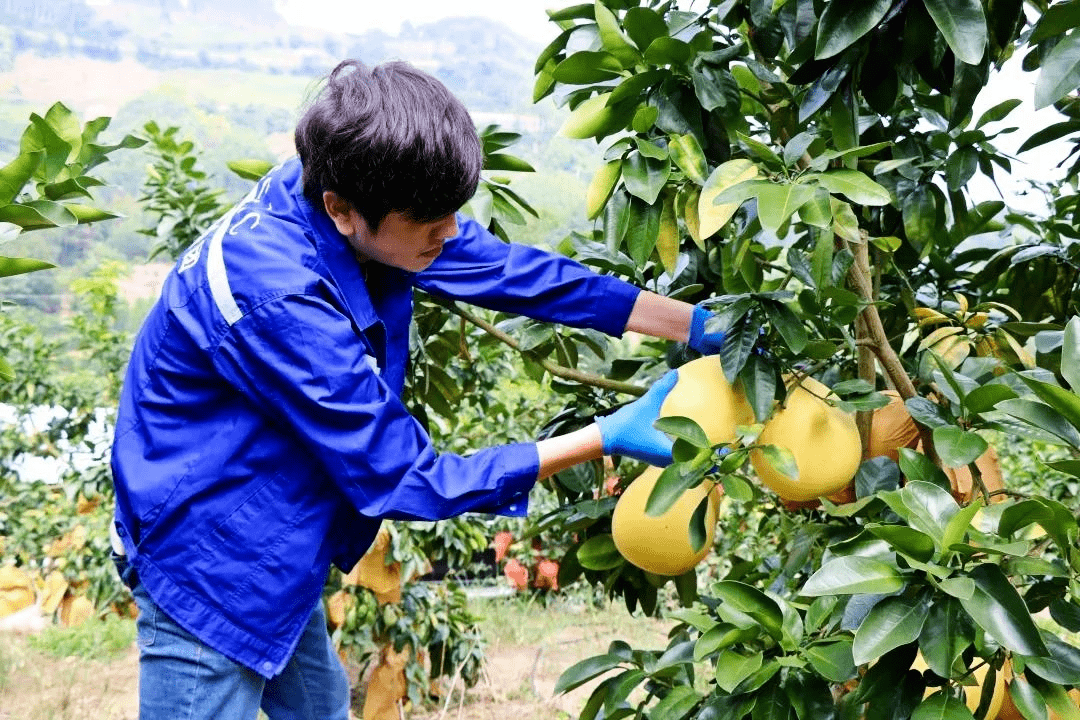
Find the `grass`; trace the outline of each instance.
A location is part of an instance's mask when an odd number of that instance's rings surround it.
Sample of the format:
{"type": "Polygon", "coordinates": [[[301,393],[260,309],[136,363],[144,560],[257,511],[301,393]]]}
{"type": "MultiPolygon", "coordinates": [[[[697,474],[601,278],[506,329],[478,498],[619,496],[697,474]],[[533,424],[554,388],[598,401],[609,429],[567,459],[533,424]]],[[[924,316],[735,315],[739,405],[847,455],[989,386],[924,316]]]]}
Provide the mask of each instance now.
{"type": "Polygon", "coordinates": [[[76,627],[66,628],[57,626],[49,627],[39,634],[31,637],[29,641],[30,647],[47,655],[58,658],[76,657],[87,660],[105,660],[125,652],[134,642],[136,637],[135,620],[108,616],[104,620],[84,623],[76,627]]]}

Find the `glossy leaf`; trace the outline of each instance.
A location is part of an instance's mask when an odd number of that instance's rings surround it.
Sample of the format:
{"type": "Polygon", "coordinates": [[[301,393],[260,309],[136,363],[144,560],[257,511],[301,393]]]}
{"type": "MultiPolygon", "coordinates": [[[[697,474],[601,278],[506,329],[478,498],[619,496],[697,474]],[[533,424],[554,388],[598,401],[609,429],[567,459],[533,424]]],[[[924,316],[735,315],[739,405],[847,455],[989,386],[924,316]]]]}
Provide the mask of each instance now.
{"type": "Polygon", "coordinates": [[[964,610],[962,602],[954,597],[946,597],[931,604],[927,614],[927,619],[919,635],[919,644],[920,650],[930,669],[943,678],[951,677],[953,665],[963,652],[975,641],[975,628],[970,618],[964,610]]]}
{"type": "Polygon", "coordinates": [[[783,634],[783,613],[776,601],[753,586],[739,582],[727,580],[714,583],[711,588],[711,594],[725,606],[753,619],[773,638],[780,639],[783,634]]]}
{"type": "Polygon", "coordinates": [[[852,649],[854,663],[859,665],[875,660],[891,650],[913,642],[918,638],[927,617],[928,602],[902,596],[893,596],[886,598],[874,606],[855,633],[852,649]]]}
{"type": "Polygon", "coordinates": [[[741,201],[724,204],[715,204],[717,197],[726,190],[745,181],[759,177],[758,167],[748,159],[734,159],[721,164],[711,173],[702,189],[697,207],[700,226],[700,233],[703,238],[708,238],[725,226],[741,205],[741,201]]]}
{"type": "Polygon", "coordinates": [[[1022,676],[1014,675],[1008,686],[1008,691],[1013,702],[1022,717],[1026,720],[1048,720],[1048,715],[1046,703],[1040,693],[1022,676]]]}
{"type": "Polygon", "coordinates": [[[876,26],[881,21],[892,6],[891,0],[834,0],[826,5],[818,24],[815,57],[819,59],[833,56],[846,49],[876,26]]]}
{"type": "Polygon", "coordinates": [[[803,653],[815,671],[830,682],[842,683],[852,679],[857,673],[852,653],[852,640],[845,638],[839,640],[816,643],[807,647],[803,653]]]}
{"type": "Polygon", "coordinates": [[[568,692],[596,677],[619,667],[623,661],[619,657],[605,654],[584,659],[573,665],[564,671],[556,683],[553,693],[558,694],[568,692]]]}
{"type": "Polygon", "coordinates": [[[683,173],[694,182],[700,185],[704,185],[707,179],[708,167],[708,162],[696,137],[692,134],[674,135],[669,140],[669,152],[672,159],[683,173]]]}
{"type": "Polygon", "coordinates": [[[782,184],[771,184],[760,187],[757,194],[758,206],[758,214],[763,227],[772,230],[778,229],[804,204],[812,199],[814,195],[814,190],[812,186],[795,183],[784,183],[782,184]]]}
{"type": "Polygon", "coordinates": [[[577,557],[583,568],[600,571],[613,569],[623,564],[624,560],[618,551],[610,534],[603,534],[592,537],[578,548],[577,557]]]}
{"type": "Polygon", "coordinates": [[[610,130],[614,114],[613,109],[607,104],[611,93],[602,93],[586,99],[572,111],[559,130],[559,134],[567,138],[583,139],[605,134],[610,130]]]}
{"type": "Polygon", "coordinates": [[[885,594],[895,592],[904,586],[903,576],[896,567],[874,559],[860,556],[842,556],[824,563],[807,581],[799,593],[805,596],[840,595],[881,593],[885,594]]]}
{"type": "Polygon", "coordinates": [[[1063,335],[1063,341],[1061,352],[1060,372],[1074,392],[1080,392],[1080,317],[1074,316],[1067,322],[1063,335]]]}
{"type": "Polygon", "coordinates": [[[986,49],[988,38],[986,19],[980,0],[923,0],[924,5],[948,44],[958,59],[970,65],[977,65],[981,61],[986,49]]]}
{"type": "Polygon", "coordinates": [[[596,218],[603,210],[621,176],[622,160],[614,160],[601,165],[594,174],[586,191],[586,217],[591,220],[596,218]]]}
{"type": "Polygon", "coordinates": [[[629,155],[623,164],[622,172],[624,184],[628,192],[650,205],[656,202],[670,175],[670,161],[666,158],[662,160],[649,157],[639,152],[629,155]]]}
{"type": "Polygon", "coordinates": [[[805,177],[806,181],[815,180],[834,194],[842,194],[854,203],[861,205],[877,206],[886,205],[891,202],[891,196],[888,190],[863,173],[855,170],[841,169],[835,169],[824,173],[810,174],[805,177]]]}
{"type": "Polygon", "coordinates": [[[571,55],[556,65],[552,72],[553,78],[558,82],[576,85],[586,85],[611,81],[622,69],[622,65],[618,59],[609,53],[598,51],[581,51],[571,55]]]}
{"type": "Polygon", "coordinates": [[[268,172],[273,168],[274,164],[268,161],[259,159],[242,159],[227,162],[228,168],[242,178],[247,180],[258,181],[268,172]]]}
{"type": "Polygon", "coordinates": [[[7,277],[56,267],[54,264],[41,260],[30,258],[19,258],[0,256],[0,277],[7,277]]]}
{"type": "Polygon", "coordinates": [[[701,482],[701,474],[688,471],[689,474],[684,475],[682,467],[678,463],[666,467],[657,479],[646,502],[645,511],[647,515],[655,517],[661,515],[667,511],[678,501],[685,491],[701,482]]]}
{"type": "Polygon", "coordinates": [[[1024,658],[1025,665],[1037,674],[1040,678],[1056,683],[1066,685],[1080,685],[1080,649],[1060,638],[1048,633],[1043,636],[1048,650],[1048,656],[1028,656],[1024,658]]]}
{"type": "Polygon", "coordinates": [[[1080,428],[1080,396],[1057,385],[1042,381],[1030,375],[1021,373],[1019,377],[1027,384],[1042,401],[1056,410],[1071,424],[1075,427],[1080,428]]]}
{"type": "Polygon", "coordinates": [[[1073,30],[1055,46],[1044,60],[1035,87],[1035,103],[1036,109],[1048,107],[1067,94],[1075,90],[1080,84],[1080,31],[1073,30]]]}
{"type": "Polygon", "coordinates": [[[668,194],[662,201],[662,208],[660,216],[656,248],[661,264],[668,273],[674,277],[679,257],[680,235],[674,209],[674,194],[668,194]]]}
{"type": "Polygon", "coordinates": [[[44,151],[38,150],[18,154],[14,160],[0,170],[0,206],[8,205],[13,202],[33,175],[45,157],[44,151]]]}
{"type": "Polygon", "coordinates": [[[999,402],[995,408],[1020,420],[1055,436],[1074,447],[1080,447],[1080,432],[1056,410],[1042,403],[1024,399],[1013,399],[999,402]]]}
{"type": "Polygon", "coordinates": [[[715,663],[715,676],[717,684],[728,693],[732,693],[740,684],[762,667],[763,661],[763,654],[759,652],[747,656],[731,649],[726,649],[719,654],[715,663]]]}
{"type": "Polygon", "coordinates": [[[626,241],[627,249],[630,256],[639,267],[643,266],[650,258],[655,248],[659,233],[661,206],[653,204],[647,204],[638,198],[634,196],[630,201],[626,241]]]}
{"type": "Polygon", "coordinates": [[[934,540],[928,535],[913,528],[902,525],[868,525],[867,530],[877,537],[884,540],[897,551],[921,562],[927,562],[933,557],[935,549],[934,540]]]}
{"type": "Polygon", "coordinates": [[[1003,646],[1019,654],[1041,656],[1046,655],[1047,649],[1023,600],[1015,588],[997,565],[985,563],[974,568],[967,575],[975,582],[976,589],[972,599],[965,603],[965,608],[974,620],[990,637],[1003,646]]]}
{"type": "Polygon", "coordinates": [[[640,58],[640,54],[623,33],[615,15],[606,5],[598,1],[595,5],[595,17],[603,49],[617,59],[623,68],[632,67],[640,58]]]}
{"type": "Polygon", "coordinates": [[[924,699],[914,711],[911,716],[911,720],[975,720],[972,712],[963,701],[943,691],[939,691],[924,699]]]}
{"type": "Polygon", "coordinates": [[[961,467],[973,462],[985,452],[989,446],[985,439],[974,431],[966,431],[954,424],[935,428],[933,432],[934,445],[943,462],[949,467],[961,467]]]}

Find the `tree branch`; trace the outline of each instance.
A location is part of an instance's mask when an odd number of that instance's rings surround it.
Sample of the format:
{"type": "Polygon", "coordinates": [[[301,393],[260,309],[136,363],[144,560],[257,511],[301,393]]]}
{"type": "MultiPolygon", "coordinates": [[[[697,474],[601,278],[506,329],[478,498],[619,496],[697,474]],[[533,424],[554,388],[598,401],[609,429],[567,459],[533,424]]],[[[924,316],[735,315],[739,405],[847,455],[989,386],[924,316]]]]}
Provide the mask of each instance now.
{"type": "MultiPolygon", "coordinates": [[[[644,395],[648,389],[634,384],[615,380],[598,375],[563,366],[546,359],[535,360],[547,372],[553,376],[591,386],[637,396],[644,395]]],[[[490,323],[460,307],[456,303],[436,298],[431,299],[457,316],[481,329],[520,354],[524,354],[518,341],[490,323]]]]}

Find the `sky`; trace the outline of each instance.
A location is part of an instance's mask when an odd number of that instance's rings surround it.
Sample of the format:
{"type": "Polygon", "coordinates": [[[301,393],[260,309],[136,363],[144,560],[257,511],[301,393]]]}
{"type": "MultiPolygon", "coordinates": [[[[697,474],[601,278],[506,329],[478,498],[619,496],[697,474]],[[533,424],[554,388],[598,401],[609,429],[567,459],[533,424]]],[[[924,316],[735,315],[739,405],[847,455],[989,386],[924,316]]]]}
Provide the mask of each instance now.
{"type": "Polygon", "coordinates": [[[291,23],[338,31],[359,33],[376,28],[395,36],[405,20],[415,25],[433,22],[446,17],[478,16],[485,17],[501,22],[520,35],[545,45],[559,33],[557,27],[548,20],[545,10],[549,8],[562,8],[574,3],[562,0],[275,0],[279,12],[291,23]]]}

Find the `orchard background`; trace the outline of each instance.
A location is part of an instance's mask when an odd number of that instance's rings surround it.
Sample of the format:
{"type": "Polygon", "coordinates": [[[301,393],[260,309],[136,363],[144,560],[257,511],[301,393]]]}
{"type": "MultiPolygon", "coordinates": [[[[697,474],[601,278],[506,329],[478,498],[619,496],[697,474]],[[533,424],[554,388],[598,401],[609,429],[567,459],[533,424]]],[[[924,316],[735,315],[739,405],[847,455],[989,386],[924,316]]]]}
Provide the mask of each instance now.
{"type": "MultiPolygon", "coordinates": [[[[1080,718],[1073,688],[1080,685],[1080,395],[1080,320],[1076,320],[1080,226],[1080,3],[1009,0],[731,0],[707,3],[609,1],[552,10],[551,42],[534,57],[531,101],[558,118],[568,161],[589,163],[571,221],[555,222],[531,195],[530,136],[485,123],[486,178],[468,210],[502,237],[515,239],[541,224],[546,245],[665,295],[713,306],[732,339],[722,357],[724,373],[740,385],[757,417],[730,445],[712,447],[693,422],[669,422],[678,462],[659,479],[649,509],[657,513],[702,480],[722,486],[724,499],[709,560],[675,579],[647,574],[618,555],[610,521],[620,493],[644,468],[617,460],[568,470],[536,489],[527,523],[471,517],[435,524],[394,524],[357,570],[330,578],[325,595],[336,642],[361,679],[356,713],[383,718],[441,703],[481,678],[485,643],[464,588],[473,576],[495,575],[545,599],[569,593],[668,621],[666,643],[646,646],[622,637],[564,669],[556,692],[589,688],[576,712],[580,718],[1008,718],[1080,718]],[[762,487],[746,457],[794,371],[820,378],[859,421],[865,455],[847,498],[795,506],[762,487]],[[896,392],[917,425],[920,446],[872,457],[873,417],[887,390],[896,392]],[[1017,181],[1022,157],[1046,162],[1043,178],[1017,181]],[[1054,108],[1053,121],[1032,124],[1032,108],[1054,108]],[[1000,460],[1002,487],[989,484],[995,454],[1000,460]],[[1014,67],[1031,82],[1008,81],[1014,67]]],[[[82,269],[52,313],[16,300],[3,308],[0,398],[10,414],[0,431],[0,606],[5,615],[73,625],[132,611],[108,561],[108,428],[138,311],[116,293],[125,264],[109,258],[82,269]],[[57,460],[47,481],[24,479],[30,458],[57,460]]],[[[30,279],[63,271],[63,249],[90,228],[136,223],[142,257],[175,258],[276,159],[266,151],[232,153],[228,170],[206,171],[199,146],[184,129],[145,115],[110,137],[110,120],[81,118],[61,102],[24,115],[0,168],[1,291],[24,297],[30,279]],[[120,180],[141,188],[135,199],[110,194],[102,177],[134,156],[120,180]]],[[[652,379],[692,358],[685,348],[634,337],[619,341],[419,297],[407,400],[443,449],[458,451],[573,429],[642,392],[652,379]]],[[[705,537],[699,512],[687,530],[705,537]]]]}

